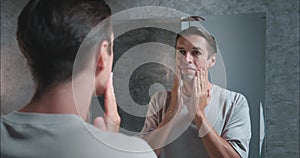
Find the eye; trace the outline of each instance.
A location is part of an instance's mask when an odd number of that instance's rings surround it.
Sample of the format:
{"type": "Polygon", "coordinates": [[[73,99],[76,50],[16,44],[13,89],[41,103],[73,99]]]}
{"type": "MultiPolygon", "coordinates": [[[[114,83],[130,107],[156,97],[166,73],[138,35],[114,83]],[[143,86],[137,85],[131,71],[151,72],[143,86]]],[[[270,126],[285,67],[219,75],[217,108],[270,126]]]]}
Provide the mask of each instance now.
{"type": "Polygon", "coordinates": [[[180,55],[185,55],[186,53],[186,51],[182,49],[183,50],[177,50],[180,55]]]}
{"type": "Polygon", "coordinates": [[[193,50],[193,56],[199,56],[203,54],[198,50],[195,50],[194,52],[193,50]]]}

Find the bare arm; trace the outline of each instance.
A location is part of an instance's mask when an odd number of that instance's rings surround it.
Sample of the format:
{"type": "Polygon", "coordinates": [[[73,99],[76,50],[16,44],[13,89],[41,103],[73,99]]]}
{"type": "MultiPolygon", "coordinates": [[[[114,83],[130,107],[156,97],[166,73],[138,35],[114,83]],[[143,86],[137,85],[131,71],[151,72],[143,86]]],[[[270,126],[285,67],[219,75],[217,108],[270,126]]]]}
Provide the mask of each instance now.
{"type": "Polygon", "coordinates": [[[178,87],[179,83],[177,77],[174,78],[174,83],[171,94],[171,100],[170,100],[167,112],[166,112],[164,117],[160,123],[158,125],[155,130],[148,135],[147,135],[143,137],[151,146],[154,150],[157,155],[158,156],[159,156],[162,148],[164,147],[169,135],[171,131],[175,121],[173,118],[175,118],[178,114],[181,108],[177,101],[178,97],[178,87]]]}
{"type": "Polygon", "coordinates": [[[154,150],[157,156],[159,156],[162,148],[165,144],[171,131],[174,124],[174,122],[173,118],[178,114],[175,113],[178,113],[178,110],[174,108],[175,107],[171,105],[177,104],[173,101],[171,100],[170,104],[171,104],[169,109],[164,118],[159,124],[155,130],[148,135],[143,138],[150,144],[150,145],[154,150]]]}

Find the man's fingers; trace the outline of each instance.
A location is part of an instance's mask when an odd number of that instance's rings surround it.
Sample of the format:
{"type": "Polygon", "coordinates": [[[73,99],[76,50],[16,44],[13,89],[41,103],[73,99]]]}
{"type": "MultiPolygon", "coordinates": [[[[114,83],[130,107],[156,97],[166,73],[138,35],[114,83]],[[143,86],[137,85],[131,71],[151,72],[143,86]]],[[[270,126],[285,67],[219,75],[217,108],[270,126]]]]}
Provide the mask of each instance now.
{"type": "Polygon", "coordinates": [[[117,115],[118,111],[117,113],[117,107],[114,91],[112,77],[112,73],[111,76],[108,82],[108,84],[105,90],[104,103],[105,110],[105,114],[109,116],[113,115],[117,115]]]}
{"type": "Polygon", "coordinates": [[[113,120],[110,118],[106,116],[103,117],[105,118],[101,117],[97,117],[94,121],[94,126],[100,129],[111,132],[119,132],[119,124],[115,122],[119,122],[114,120],[113,120]]]}
{"type": "Polygon", "coordinates": [[[195,73],[194,81],[193,79],[193,85],[194,93],[192,95],[196,97],[200,96],[199,95],[199,85],[200,87],[199,82],[199,74],[197,70],[195,73]]]}
{"type": "Polygon", "coordinates": [[[115,97],[113,85],[113,73],[111,73],[111,77],[109,79],[107,86],[105,90],[104,103],[105,112],[104,117],[104,121],[106,126],[106,130],[113,132],[118,132],[121,119],[118,112],[117,107],[116,99],[115,97]]]}
{"type": "Polygon", "coordinates": [[[106,124],[103,118],[104,117],[97,117],[94,121],[94,126],[98,128],[106,131],[107,129],[106,124]]]}
{"type": "Polygon", "coordinates": [[[175,89],[177,93],[177,91],[179,86],[179,80],[180,76],[175,74],[174,77],[174,91],[175,89]]]}
{"type": "Polygon", "coordinates": [[[205,83],[204,74],[205,73],[201,68],[199,78],[200,90],[202,93],[205,87],[205,83]]]}
{"type": "Polygon", "coordinates": [[[119,132],[119,128],[121,120],[119,116],[111,117],[109,117],[105,115],[104,118],[107,126],[106,126],[108,131],[113,132],[119,132]]]}

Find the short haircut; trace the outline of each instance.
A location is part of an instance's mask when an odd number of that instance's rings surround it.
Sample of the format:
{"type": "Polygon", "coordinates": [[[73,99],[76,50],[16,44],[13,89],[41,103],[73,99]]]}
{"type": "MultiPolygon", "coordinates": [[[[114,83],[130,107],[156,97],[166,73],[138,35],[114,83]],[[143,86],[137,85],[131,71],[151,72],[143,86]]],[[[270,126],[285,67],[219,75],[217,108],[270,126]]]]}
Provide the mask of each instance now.
{"type": "Polygon", "coordinates": [[[214,37],[205,31],[200,28],[195,26],[192,26],[188,28],[184,30],[183,30],[177,34],[176,40],[176,44],[177,46],[177,42],[180,37],[183,37],[184,39],[184,36],[194,35],[198,35],[202,37],[207,41],[209,48],[208,57],[212,56],[212,55],[217,53],[217,47],[216,42],[214,37]]]}
{"type": "Polygon", "coordinates": [[[111,10],[104,0],[30,0],[21,13],[18,19],[17,38],[19,45],[21,51],[26,58],[34,79],[38,83],[38,88],[36,94],[44,91],[49,88],[70,80],[72,77],[72,72],[77,52],[81,44],[90,31],[103,20],[100,42],[106,40],[110,42],[112,30],[111,20],[104,20],[111,16],[111,10]]]}

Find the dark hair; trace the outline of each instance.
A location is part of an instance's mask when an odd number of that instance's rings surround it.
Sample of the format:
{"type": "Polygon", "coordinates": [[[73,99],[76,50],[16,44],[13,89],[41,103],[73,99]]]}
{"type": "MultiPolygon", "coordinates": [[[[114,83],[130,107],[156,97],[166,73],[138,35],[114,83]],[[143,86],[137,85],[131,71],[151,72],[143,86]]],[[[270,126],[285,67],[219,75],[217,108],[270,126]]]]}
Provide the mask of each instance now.
{"type": "MultiPolygon", "coordinates": [[[[49,88],[71,79],[74,62],[79,48],[81,44],[90,31],[99,23],[105,19],[111,16],[111,10],[104,0],[32,0],[25,6],[18,19],[17,38],[21,51],[26,58],[31,70],[33,76],[38,85],[38,88],[36,94],[44,91],[49,88]]],[[[110,41],[112,31],[111,20],[105,20],[101,32],[101,42],[104,40],[110,41]]]]}
{"type": "Polygon", "coordinates": [[[207,42],[210,48],[209,47],[210,52],[208,53],[209,57],[212,55],[217,53],[217,48],[215,38],[211,35],[205,31],[200,28],[195,26],[192,26],[188,28],[184,30],[183,30],[179,33],[177,34],[176,41],[176,46],[177,44],[177,40],[181,37],[192,35],[198,35],[204,38],[207,42]]]}

